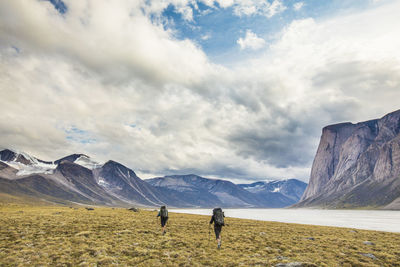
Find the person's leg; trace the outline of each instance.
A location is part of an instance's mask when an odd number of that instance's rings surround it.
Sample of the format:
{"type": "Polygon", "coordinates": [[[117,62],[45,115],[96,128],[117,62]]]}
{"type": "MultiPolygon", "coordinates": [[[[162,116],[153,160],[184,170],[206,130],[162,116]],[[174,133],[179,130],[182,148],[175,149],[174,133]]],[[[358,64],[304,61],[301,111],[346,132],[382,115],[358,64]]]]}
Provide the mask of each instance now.
{"type": "Polygon", "coordinates": [[[165,226],[165,220],[162,216],[161,218],[161,224],[162,230],[162,234],[164,234],[165,226]]]}
{"type": "Polygon", "coordinates": [[[169,217],[163,219],[162,230],[162,234],[165,234],[166,233],[166,229],[168,218],[169,217]]]}
{"type": "Polygon", "coordinates": [[[220,248],[221,244],[221,229],[222,227],[218,225],[215,225],[214,227],[216,238],[218,248],[220,248]]]}

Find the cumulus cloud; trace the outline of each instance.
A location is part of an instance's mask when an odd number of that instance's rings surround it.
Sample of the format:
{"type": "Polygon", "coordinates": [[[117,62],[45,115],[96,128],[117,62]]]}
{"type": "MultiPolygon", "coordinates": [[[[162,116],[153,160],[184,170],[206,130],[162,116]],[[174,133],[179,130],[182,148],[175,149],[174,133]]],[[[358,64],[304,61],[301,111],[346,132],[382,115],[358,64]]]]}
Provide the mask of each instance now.
{"type": "Polygon", "coordinates": [[[5,44],[18,46],[21,50],[26,47],[33,48],[38,52],[76,59],[87,67],[96,71],[111,82],[116,81],[129,80],[132,75],[146,80],[159,83],[170,82],[183,82],[188,84],[195,83],[210,70],[206,55],[192,42],[188,40],[177,40],[173,38],[171,32],[165,31],[161,25],[152,23],[151,19],[141,13],[141,6],[137,1],[126,1],[119,3],[103,2],[99,3],[68,1],[68,13],[61,17],[49,2],[35,1],[26,2],[22,1],[1,2],[2,30],[1,40],[5,44]],[[105,17],[112,17],[112,20],[106,20],[105,17]],[[191,58],[191,62],[186,61],[185,58],[191,58]]]}
{"type": "Polygon", "coordinates": [[[244,38],[239,38],[237,41],[237,42],[242,50],[244,49],[248,49],[257,50],[265,46],[265,40],[259,37],[254,33],[250,30],[247,30],[244,38]]]}
{"type": "MultiPolygon", "coordinates": [[[[179,40],[152,15],[163,10],[162,6],[153,6],[147,1],[65,1],[69,11],[61,15],[48,1],[0,1],[0,146],[19,149],[48,160],[79,152],[87,153],[100,161],[111,159],[119,161],[145,176],[155,174],[192,173],[233,179],[298,178],[307,180],[312,161],[323,126],[341,121],[359,121],[379,117],[399,107],[400,89],[400,34],[398,26],[399,3],[384,4],[374,9],[318,21],[311,19],[293,21],[255,58],[239,59],[229,68],[211,62],[203,51],[192,40],[179,40]]],[[[235,2],[226,1],[224,5],[233,7],[235,2]]]]}

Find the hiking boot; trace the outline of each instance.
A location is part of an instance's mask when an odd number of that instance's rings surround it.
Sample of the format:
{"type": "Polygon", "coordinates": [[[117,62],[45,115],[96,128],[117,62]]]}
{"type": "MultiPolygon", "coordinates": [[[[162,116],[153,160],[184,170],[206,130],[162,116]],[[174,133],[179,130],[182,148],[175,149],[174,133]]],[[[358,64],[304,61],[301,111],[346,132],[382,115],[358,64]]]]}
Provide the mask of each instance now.
{"type": "Polygon", "coordinates": [[[218,249],[222,248],[221,247],[221,242],[219,240],[218,245],[218,249]]]}
{"type": "Polygon", "coordinates": [[[167,234],[166,233],[165,229],[162,234],[163,235],[167,234]]]}

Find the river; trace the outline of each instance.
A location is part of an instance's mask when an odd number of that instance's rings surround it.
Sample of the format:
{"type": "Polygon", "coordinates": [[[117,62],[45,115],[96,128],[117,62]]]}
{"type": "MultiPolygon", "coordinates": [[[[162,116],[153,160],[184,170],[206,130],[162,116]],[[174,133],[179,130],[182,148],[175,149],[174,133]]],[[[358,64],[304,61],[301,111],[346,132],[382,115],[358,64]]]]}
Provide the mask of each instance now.
{"type": "MultiPolygon", "coordinates": [[[[329,226],[344,227],[369,230],[375,230],[391,232],[400,232],[400,211],[368,210],[330,210],[308,209],[224,209],[225,216],[228,217],[281,222],[329,226]]],[[[170,212],[171,212],[206,215],[212,215],[212,209],[171,209],[170,212]]]]}

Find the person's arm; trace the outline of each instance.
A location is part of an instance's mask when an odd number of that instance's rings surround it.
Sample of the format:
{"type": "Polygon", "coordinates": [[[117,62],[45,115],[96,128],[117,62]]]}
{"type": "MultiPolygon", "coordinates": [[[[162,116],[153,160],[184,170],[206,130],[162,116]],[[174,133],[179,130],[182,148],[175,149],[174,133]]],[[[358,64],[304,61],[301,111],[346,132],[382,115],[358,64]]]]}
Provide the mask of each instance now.
{"type": "Polygon", "coordinates": [[[160,217],[160,212],[159,210],[157,217],[160,217]]]}
{"type": "Polygon", "coordinates": [[[211,218],[210,223],[211,225],[214,221],[214,214],[211,218]]]}

